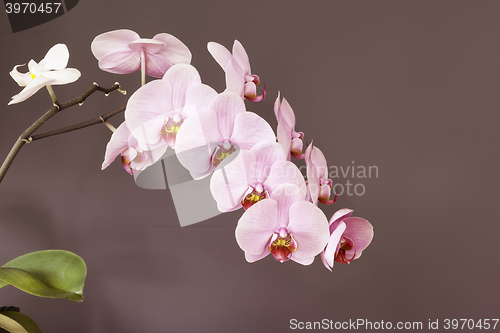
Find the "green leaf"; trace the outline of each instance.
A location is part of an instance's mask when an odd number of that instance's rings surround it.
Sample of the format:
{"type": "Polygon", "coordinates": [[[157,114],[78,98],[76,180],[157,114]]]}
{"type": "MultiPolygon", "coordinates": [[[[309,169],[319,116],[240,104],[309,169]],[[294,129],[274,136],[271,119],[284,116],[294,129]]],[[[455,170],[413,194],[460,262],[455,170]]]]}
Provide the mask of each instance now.
{"type": "Polygon", "coordinates": [[[2,314],[0,314],[0,328],[12,333],[29,333],[23,326],[13,319],[6,316],[2,314]]]}
{"type": "Polygon", "coordinates": [[[34,295],[42,297],[57,298],[64,298],[76,301],[83,301],[82,293],[86,275],[86,265],[82,258],[75,254],[68,251],[58,250],[46,250],[29,253],[12,260],[0,268],[0,288],[11,285],[21,290],[34,295]]]}
{"type": "MultiPolygon", "coordinates": [[[[17,311],[2,311],[0,314],[3,315],[0,319],[0,326],[1,324],[1,320],[3,316],[6,316],[14,320],[23,327],[26,332],[31,333],[42,333],[40,329],[36,323],[29,317],[25,314],[21,313],[17,311]]],[[[23,331],[19,329],[19,332],[25,332],[23,331]]],[[[14,333],[16,332],[11,330],[12,331],[9,332],[14,333]]]]}

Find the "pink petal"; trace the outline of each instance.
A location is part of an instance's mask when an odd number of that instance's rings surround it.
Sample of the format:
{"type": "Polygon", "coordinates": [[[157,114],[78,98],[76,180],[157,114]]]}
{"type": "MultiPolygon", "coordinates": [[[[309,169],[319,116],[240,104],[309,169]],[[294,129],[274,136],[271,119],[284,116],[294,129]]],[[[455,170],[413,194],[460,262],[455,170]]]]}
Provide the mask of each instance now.
{"type": "Polygon", "coordinates": [[[217,127],[219,131],[220,135],[222,139],[229,140],[233,133],[233,129],[236,125],[235,122],[235,118],[240,114],[245,114],[246,112],[245,106],[243,101],[237,94],[226,92],[221,94],[215,98],[209,108],[217,113],[217,127]]]}
{"type": "Polygon", "coordinates": [[[282,184],[276,188],[271,195],[270,198],[278,202],[279,207],[278,214],[278,222],[281,227],[287,227],[289,221],[289,217],[290,207],[295,203],[304,200],[304,194],[301,189],[297,185],[293,184],[282,184]]]}
{"type": "Polygon", "coordinates": [[[309,265],[313,263],[314,259],[314,257],[306,258],[300,258],[296,256],[296,253],[293,253],[290,259],[300,264],[305,265],[309,265]]]}
{"type": "Polygon", "coordinates": [[[251,82],[247,82],[249,83],[245,83],[244,88],[244,96],[248,98],[251,98],[256,97],[257,94],[256,87],[255,83],[251,82]]]}
{"type": "Polygon", "coordinates": [[[340,222],[332,232],[327,245],[322,255],[322,260],[326,268],[330,270],[334,265],[334,261],[337,250],[340,240],[340,239],[346,228],[345,222],[340,222]]]}
{"type": "Polygon", "coordinates": [[[163,79],[171,84],[172,88],[172,104],[173,108],[181,108],[185,105],[186,93],[189,88],[196,85],[201,85],[201,79],[199,74],[195,67],[185,64],[177,64],[170,68],[164,75],[163,79]]]}
{"type": "Polygon", "coordinates": [[[335,212],[330,219],[329,223],[332,224],[336,222],[340,221],[347,217],[350,217],[353,211],[354,210],[344,208],[335,212]]]}
{"type": "Polygon", "coordinates": [[[269,241],[272,235],[279,226],[277,217],[278,207],[278,202],[268,199],[267,200],[263,200],[251,206],[242,216],[239,220],[235,232],[237,243],[243,251],[255,256],[260,256],[266,251],[269,241]]]}
{"type": "Polygon", "coordinates": [[[238,65],[244,74],[250,74],[250,67],[249,58],[244,48],[241,43],[237,40],[235,40],[233,46],[232,53],[235,60],[238,65]]]}
{"type": "Polygon", "coordinates": [[[292,204],[289,210],[289,222],[287,228],[288,232],[293,236],[297,243],[297,250],[293,253],[292,257],[301,258],[308,258],[313,257],[322,252],[327,244],[330,237],[328,222],[323,212],[318,207],[311,203],[306,201],[300,201],[292,204]]]}
{"type": "Polygon", "coordinates": [[[124,121],[116,130],[112,135],[107,145],[105,155],[104,161],[102,165],[102,171],[106,168],[112,163],[115,158],[123,152],[129,147],[133,146],[137,143],[131,135],[130,131],[127,127],[124,121]]]}
{"type": "Polygon", "coordinates": [[[230,51],[220,44],[215,42],[209,42],[207,45],[208,50],[213,57],[216,61],[222,68],[225,72],[226,71],[226,67],[229,62],[233,57],[230,51]]]}
{"type": "Polygon", "coordinates": [[[251,112],[243,112],[245,113],[240,113],[235,117],[233,133],[231,137],[231,142],[235,143],[242,149],[249,150],[257,143],[266,141],[271,142],[276,142],[276,137],[270,125],[262,118],[256,114],[251,112]]]}
{"type": "Polygon", "coordinates": [[[312,142],[306,150],[305,155],[306,168],[307,176],[308,188],[309,198],[313,204],[317,205],[319,196],[320,186],[320,181],[316,172],[312,159],[311,155],[313,148],[312,142]]]}
{"type": "Polygon", "coordinates": [[[202,84],[192,86],[186,91],[186,95],[185,106],[194,105],[194,108],[190,108],[189,110],[183,109],[183,117],[189,117],[192,111],[203,111],[208,110],[209,106],[212,102],[218,95],[218,94],[214,89],[207,85],[202,84]]]}
{"type": "MultiPolygon", "coordinates": [[[[128,52],[131,50],[128,46],[129,43],[140,39],[140,36],[136,33],[130,30],[124,29],[103,33],[95,37],[91,45],[91,49],[93,54],[99,61],[106,56],[112,53],[119,52],[128,52]]],[[[137,52],[131,51],[135,53],[137,52]]]]}
{"type": "Polygon", "coordinates": [[[184,121],[177,134],[175,151],[180,162],[185,168],[189,170],[194,179],[200,179],[206,176],[214,170],[211,159],[215,146],[211,143],[217,143],[221,141],[220,135],[217,129],[217,114],[213,111],[202,111],[192,115],[184,121]]]}
{"type": "Polygon", "coordinates": [[[270,172],[264,184],[266,189],[272,194],[277,187],[282,184],[294,184],[298,186],[302,190],[304,197],[306,193],[306,187],[305,183],[304,178],[297,166],[293,163],[288,161],[278,161],[272,165],[270,172]]]}
{"type": "Polygon", "coordinates": [[[152,39],[147,39],[142,38],[133,41],[128,44],[129,48],[137,52],[141,52],[141,50],[147,53],[154,54],[158,52],[165,46],[164,42],[152,39]]]}
{"type": "Polygon", "coordinates": [[[278,143],[270,141],[265,141],[258,143],[251,148],[251,150],[256,156],[255,164],[254,169],[256,173],[256,180],[260,182],[264,182],[267,178],[270,172],[273,165],[279,161],[286,161],[286,154],[282,148],[278,143]]]}
{"type": "Polygon", "coordinates": [[[293,110],[288,102],[284,97],[283,100],[279,109],[278,117],[279,115],[278,121],[284,121],[287,129],[293,130],[295,126],[295,116],[293,110]]]}
{"type": "Polygon", "coordinates": [[[245,75],[234,61],[230,60],[226,67],[225,71],[226,75],[226,91],[230,91],[238,95],[242,98],[244,94],[245,82],[245,75]]]}
{"type": "Polygon", "coordinates": [[[253,163],[255,160],[255,154],[250,151],[241,151],[239,155],[231,162],[218,170],[215,170],[211,178],[210,187],[211,192],[218,205],[218,209],[223,212],[230,211],[241,207],[241,202],[252,181],[253,163]]]}
{"type": "Polygon", "coordinates": [[[310,153],[309,161],[315,169],[318,177],[325,180],[328,179],[328,168],[326,159],[324,155],[319,148],[315,147],[313,147],[311,152],[310,153]]]}
{"type": "Polygon", "coordinates": [[[247,252],[245,252],[245,259],[248,261],[246,262],[252,263],[264,258],[272,252],[268,251],[270,250],[266,248],[262,254],[258,255],[254,255],[250,254],[247,252]]]}
{"type": "Polygon", "coordinates": [[[114,52],[103,57],[99,62],[99,68],[105,71],[116,74],[126,74],[131,73],[137,71],[140,67],[140,54],[132,50],[128,49],[127,50],[114,52]]]}
{"type": "Polygon", "coordinates": [[[358,217],[348,217],[343,219],[346,225],[346,229],[343,235],[353,240],[354,248],[351,250],[346,251],[346,257],[350,258],[356,253],[355,259],[359,258],[363,250],[366,249],[371,242],[373,238],[373,228],[371,224],[366,220],[358,217]]]}
{"type": "Polygon", "coordinates": [[[161,33],[154,36],[153,39],[161,41],[167,45],[159,51],[158,54],[169,60],[170,63],[175,64],[181,64],[179,63],[190,64],[192,56],[190,51],[188,47],[177,38],[172,35],[165,33],[161,33]]]}
{"type": "Polygon", "coordinates": [[[290,161],[291,159],[291,152],[290,154],[291,148],[292,139],[291,136],[291,132],[285,127],[287,126],[282,124],[284,123],[278,123],[277,130],[277,138],[278,142],[283,148],[287,153],[287,160],[290,161]]]}
{"type": "Polygon", "coordinates": [[[126,122],[129,128],[140,140],[150,144],[155,144],[160,138],[160,129],[163,124],[159,123],[168,112],[172,110],[172,87],[170,83],[164,80],[154,80],[139,88],[131,97],[127,104],[125,115],[126,122]],[[144,129],[137,132],[139,128],[144,129]]]}

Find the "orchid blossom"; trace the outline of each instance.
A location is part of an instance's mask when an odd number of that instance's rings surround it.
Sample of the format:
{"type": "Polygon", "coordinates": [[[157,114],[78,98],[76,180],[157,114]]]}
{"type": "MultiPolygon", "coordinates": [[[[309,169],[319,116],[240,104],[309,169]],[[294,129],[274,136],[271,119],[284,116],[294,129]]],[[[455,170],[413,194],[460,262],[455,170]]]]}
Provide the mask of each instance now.
{"type": "Polygon", "coordinates": [[[367,248],[373,238],[373,227],[367,220],[357,217],[350,217],[353,211],[349,209],[341,209],[335,213],[330,220],[330,238],[327,245],[321,255],[322,261],[326,268],[331,271],[335,261],[341,263],[350,263],[352,260],[357,259],[361,256],[363,250],[367,248]]]}
{"type": "Polygon", "coordinates": [[[305,157],[307,171],[308,187],[308,199],[312,202],[317,205],[318,200],[324,204],[331,204],[336,202],[337,196],[332,200],[330,200],[330,196],[332,185],[332,180],[328,178],[328,167],[326,159],[319,148],[315,147],[311,143],[306,150],[305,157]]]}
{"type": "Polygon", "coordinates": [[[161,80],[154,80],[139,88],[130,98],[127,104],[125,115],[127,126],[138,141],[142,149],[151,150],[164,145],[175,149],[177,132],[187,117],[200,111],[208,109],[209,105],[217,95],[216,91],[210,87],[202,83],[198,72],[193,66],[185,64],[177,64],[170,68],[161,80]]]}
{"type": "Polygon", "coordinates": [[[132,174],[136,171],[140,171],[153,164],[161,158],[165,152],[167,147],[165,146],[161,146],[155,149],[148,151],[142,150],[137,141],[130,132],[125,122],[123,122],[112,135],[110,140],[107,145],[105,156],[105,159],[102,165],[102,171],[109,166],[117,156],[121,154],[121,161],[123,166],[128,173],[132,174]]]}
{"type": "Polygon", "coordinates": [[[257,144],[247,151],[241,151],[239,155],[232,161],[224,167],[214,171],[211,180],[210,187],[213,197],[217,201],[218,209],[223,212],[234,210],[243,207],[247,210],[252,205],[270,196],[276,187],[285,183],[292,183],[301,187],[305,191],[305,182],[303,177],[296,165],[286,160],[286,155],[281,146],[275,142],[262,142],[257,144]]]}
{"type": "Polygon", "coordinates": [[[239,220],[235,233],[238,244],[244,252],[247,262],[253,262],[261,259],[272,253],[276,260],[283,262],[290,259],[304,265],[312,264],[315,256],[321,252],[327,244],[329,236],[327,219],[321,210],[316,206],[305,200],[303,191],[296,184],[282,184],[275,189],[269,199],[263,200],[251,206],[239,220]]]}
{"type": "Polygon", "coordinates": [[[142,38],[132,30],[122,29],[104,33],[95,37],[91,45],[91,50],[99,62],[99,67],[103,70],[111,73],[120,74],[126,74],[134,72],[142,66],[146,74],[153,77],[161,78],[169,68],[176,64],[182,63],[189,64],[191,60],[191,53],[187,47],[182,42],[172,35],[165,33],[156,34],[152,39],[146,39],[142,38]]]}
{"type": "Polygon", "coordinates": [[[27,99],[33,95],[39,90],[45,86],[47,86],[54,102],[57,101],[51,90],[50,85],[59,85],[71,83],[77,80],[81,75],[79,70],[71,68],[66,68],[69,58],[69,52],[66,44],[56,44],[51,48],[40,62],[36,63],[33,59],[29,61],[28,66],[29,71],[25,73],[18,72],[17,68],[24,65],[18,65],[14,67],[10,74],[19,86],[25,87],[20,93],[12,97],[12,100],[8,103],[9,105],[21,102],[27,99]]]}
{"type": "Polygon", "coordinates": [[[259,76],[251,74],[250,67],[249,58],[242,44],[237,40],[235,40],[233,46],[232,53],[226,48],[220,44],[213,42],[209,42],[207,46],[209,51],[214,58],[224,71],[226,75],[226,84],[227,90],[235,93],[251,101],[256,102],[263,100],[266,95],[266,91],[265,86],[262,95],[257,96],[256,88],[260,81],[259,76]]]}
{"type": "Polygon", "coordinates": [[[304,133],[295,131],[295,125],[296,121],[294,112],[287,100],[284,97],[282,103],[280,100],[280,95],[279,93],[274,105],[274,111],[277,121],[278,121],[277,134],[278,141],[288,153],[288,160],[290,160],[290,154],[297,158],[301,159],[304,158],[304,154],[302,154],[304,133]]]}
{"type": "Polygon", "coordinates": [[[247,112],[243,100],[236,94],[229,92],[224,92],[216,97],[210,105],[209,110],[201,110],[186,119],[178,132],[175,150],[180,163],[189,171],[194,179],[200,179],[206,177],[229,156],[240,150],[249,150],[259,142],[275,142],[275,135],[271,127],[263,118],[252,112],[247,112]]]}

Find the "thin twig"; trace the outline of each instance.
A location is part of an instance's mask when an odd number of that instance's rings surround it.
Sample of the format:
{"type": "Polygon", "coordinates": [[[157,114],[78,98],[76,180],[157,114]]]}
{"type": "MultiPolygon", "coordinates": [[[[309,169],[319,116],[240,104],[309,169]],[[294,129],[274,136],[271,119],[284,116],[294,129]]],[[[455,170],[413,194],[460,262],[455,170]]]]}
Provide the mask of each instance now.
{"type": "Polygon", "coordinates": [[[69,132],[83,128],[102,123],[113,116],[122,112],[125,110],[125,106],[121,107],[100,116],[89,120],[60,129],[47,132],[32,136],[32,141],[35,141],[44,138],[52,136],[69,132]]]}
{"type": "Polygon", "coordinates": [[[49,119],[57,113],[74,105],[83,103],[90,95],[97,91],[101,91],[108,95],[112,91],[120,89],[120,85],[116,83],[110,88],[103,88],[94,83],[93,87],[82,95],[72,100],[60,105],[55,105],[51,108],[35,122],[22,133],[16,141],[10,151],[0,168],[0,182],[2,181],[10,166],[20,150],[25,143],[33,142],[32,134],[49,119]]]}

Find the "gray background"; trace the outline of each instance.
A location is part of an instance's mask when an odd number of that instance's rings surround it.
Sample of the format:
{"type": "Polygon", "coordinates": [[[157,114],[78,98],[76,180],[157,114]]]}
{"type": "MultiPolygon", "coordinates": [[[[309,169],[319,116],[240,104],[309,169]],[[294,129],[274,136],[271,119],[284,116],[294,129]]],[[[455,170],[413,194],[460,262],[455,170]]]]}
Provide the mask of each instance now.
{"type": "MultiPolygon", "coordinates": [[[[241,211],[228,213],[197,225],[180,228],[169,191],[139,189],[117,161],[105,171],[99,171],[110,132],[102,125],[25,145],[0,187],[0,262],[31,251],[54,248],[74,251],[84,258],[89,268],[83,303],[38,298],[9,287],[0,290],[1,305],[17,305],[34,318],[45,332],[288,332],[291,317],[303,321],[365,319],[373,321],[423,321],[450,318],[498,318],[499,286],[498,143],[500,68],[500,3],[496,1],[151,1],[86,0],[60,18],[30,30],[12,34],[5,14],[0,16],[1,64],[0,156],[5,156],[19,134],[51,105],[44,90],[19,105],[6,107],[9,100],[20,89],[8,75],[13,66],[34,59],[39,61],[54,43],[65,42],[70,50],[69,67],[79,68],[83,76],[74,84],[54,88],[61,102],[82,94],[95,81],[106,87],[118,80],[130,93],[139,87],[139,73],[121,76],[100,71],[89,47],[97,34],[120,28],[131,28],[147,39],[162,31],[175,35],[190,48],[203,81],[220,91],[225,87],[223,73],[207,51],[206,43],[213,40],[229,47],[235,38],[241,41],[250,55],[253,72],[261,76],[270,96],[260,103],[247,103],[247,108],[260,114],[276,127],[272,106],[279,90],[290,102],[297,116],[297,128],[322,149],[331,166],[378,166],[379,178],[350,180],[367,186],[365,196],[341,196],[337,204],[323,209],[329,217],[336,209],[347,207],[373,223],[376,237],[360,259],[349,265],[336,265],[332,274],[317,260],[307,268],[292,262],[279,264],[271,257],[248,265],[233,236],[241,211]]],[[[44,126],[44,131],[91,118],[125,104],[126,98],[116,93],[108,97],[95,93],[82,107],[65,110],[44,126]]],[[[193,193],[193,208],[205,199],[193,193]]],[[[121,117],[110,120],[118,126],[121,117]]],[[[333,179],[343,184],[348,179],[333,179]]]]}

